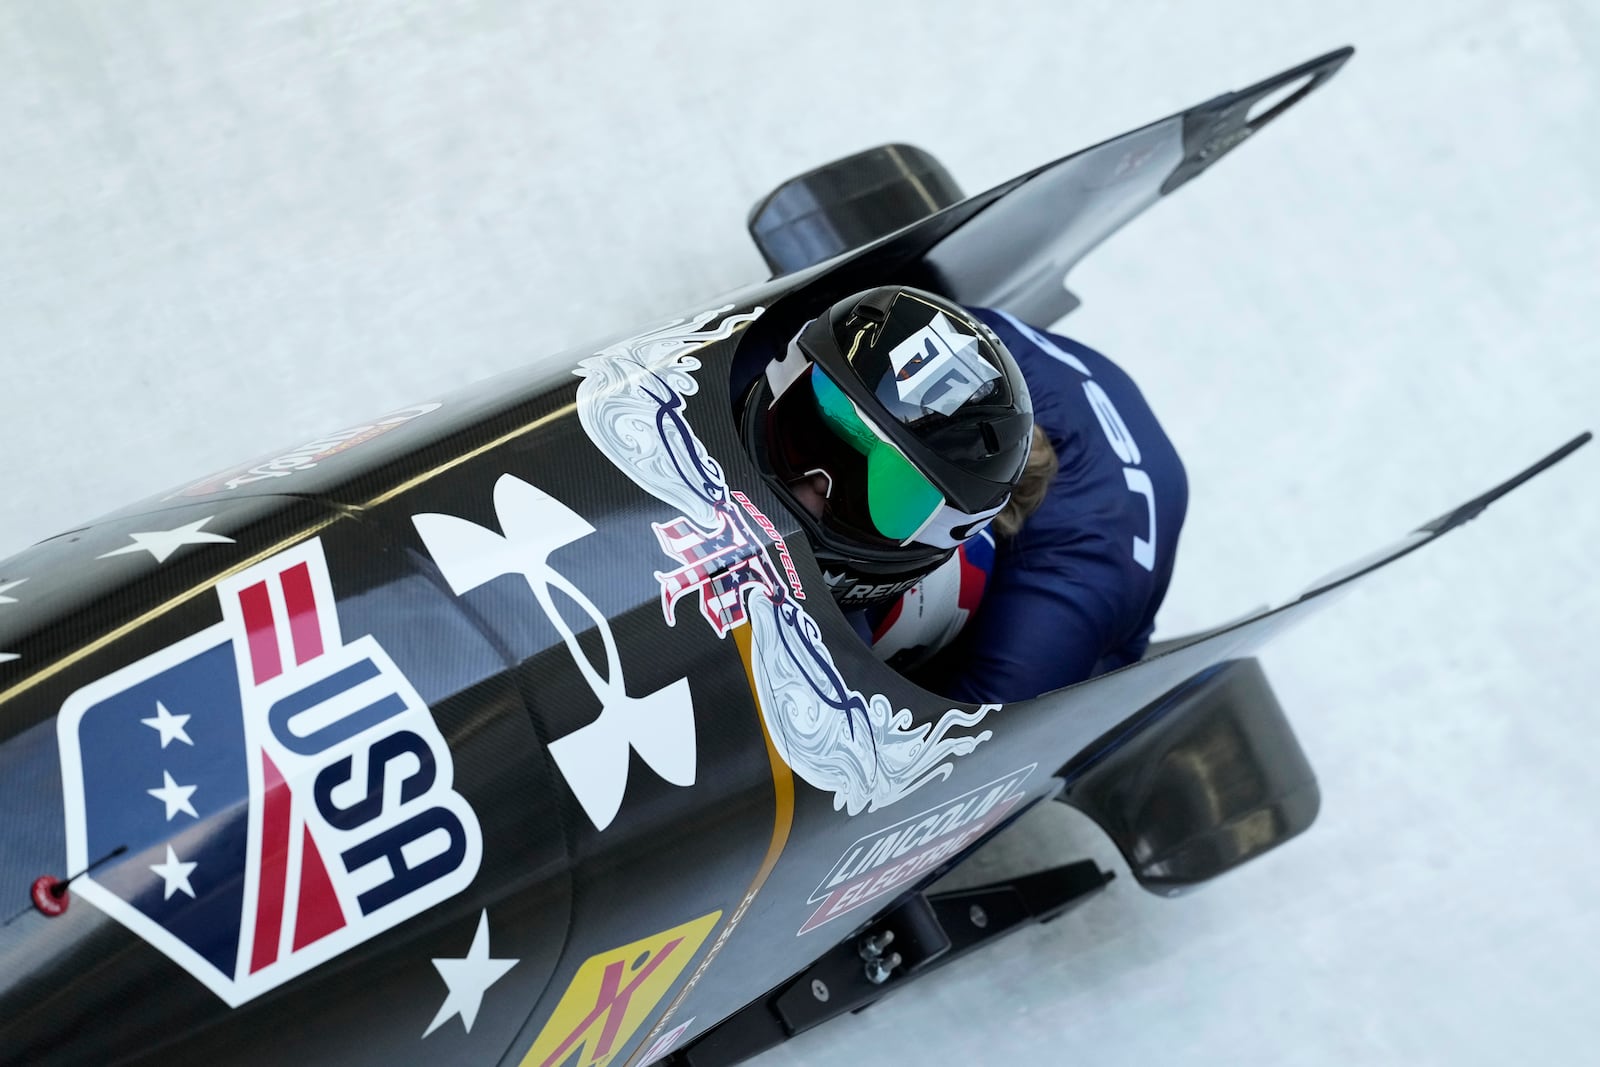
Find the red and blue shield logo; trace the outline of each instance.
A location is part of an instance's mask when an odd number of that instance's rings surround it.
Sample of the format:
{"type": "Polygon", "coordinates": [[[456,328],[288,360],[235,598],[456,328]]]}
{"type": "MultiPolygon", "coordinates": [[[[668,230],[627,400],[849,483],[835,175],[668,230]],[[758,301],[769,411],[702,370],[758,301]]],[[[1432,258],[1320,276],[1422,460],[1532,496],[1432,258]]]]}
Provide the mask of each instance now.
{"type": "Polygon", "coordinates": [[[233,1007],[273,988],[465,889],[476,874],[482,855],[481,827],[466,800],[454,790],[451,753],[426,704],[372,636],[343,640],[321,542],[312,539],[218,583],[223,621],[82,688],[66,701],[58,723],[64,778],[68,871],[93,870],[72,882],[75,891],[175,961],[233,1007]]]}

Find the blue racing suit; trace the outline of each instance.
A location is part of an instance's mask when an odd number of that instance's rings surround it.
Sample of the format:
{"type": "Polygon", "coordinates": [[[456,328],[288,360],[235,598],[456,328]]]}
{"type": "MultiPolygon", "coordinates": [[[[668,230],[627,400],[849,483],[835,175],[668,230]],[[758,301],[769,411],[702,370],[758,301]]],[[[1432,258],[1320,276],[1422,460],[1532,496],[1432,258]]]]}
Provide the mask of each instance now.
{"type": "Polygon", "coordinates": [[[975,612],[948,649],[917,675],[924,685],[948,697],[973,702],[1024,700],[1136,661],[1148,646],[1156,612],[1167,591],[1187,502],[1187,481],[1180,458],[1131,378],[1107,358],[1079,343],[1034,329],[1002,311],[972,310],[998,334],[1018,363],[1031,393],[1035,421],[1053,445],[1061,465],[1044,499],[1015,537],[997,539],[992,566],[975,612]]]}

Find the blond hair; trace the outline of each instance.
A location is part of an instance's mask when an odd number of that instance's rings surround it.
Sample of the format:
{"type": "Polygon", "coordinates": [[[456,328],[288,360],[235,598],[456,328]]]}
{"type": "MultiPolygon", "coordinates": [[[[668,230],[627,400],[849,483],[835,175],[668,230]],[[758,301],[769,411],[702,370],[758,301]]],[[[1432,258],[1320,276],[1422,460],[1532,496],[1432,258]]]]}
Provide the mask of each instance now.
{"type": "Polygon", "coordinates": [[[1022,473],[1006,505],[991,523],[997,535],[1008,538],[1013,537],[1020,531],[1028,518],[1041,504],[1053,479],[1059,468],[1059,461],[1051,443],[1036,423],[1033,428],[1029,455],[1022,473]]]}

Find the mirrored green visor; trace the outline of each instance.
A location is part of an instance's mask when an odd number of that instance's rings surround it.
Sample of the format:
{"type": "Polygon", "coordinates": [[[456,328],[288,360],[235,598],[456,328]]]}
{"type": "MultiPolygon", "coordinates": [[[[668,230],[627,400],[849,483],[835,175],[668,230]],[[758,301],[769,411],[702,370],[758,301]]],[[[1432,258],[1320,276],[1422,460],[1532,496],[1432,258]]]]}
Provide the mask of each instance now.
{"type": "Polygon", "coordinates": [[[917,534],[940,509],[944,502],[943,493],[865,418],[853,400],[817,365],[813,364],[810,370],[811,386],[822,421],[833,433],[866,459],[867,475],[867,500],[870,521],[879,534],[891,540],[903,542],[917,534]]]}

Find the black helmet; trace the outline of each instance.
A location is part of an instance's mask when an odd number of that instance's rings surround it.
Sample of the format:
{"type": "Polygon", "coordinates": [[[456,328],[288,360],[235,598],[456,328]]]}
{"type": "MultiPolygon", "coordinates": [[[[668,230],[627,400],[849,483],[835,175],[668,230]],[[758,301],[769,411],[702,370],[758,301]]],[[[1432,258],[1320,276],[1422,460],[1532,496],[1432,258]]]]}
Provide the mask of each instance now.
{"type": "Polygon", "coordinates": [[[746,402],[743,418],[744,439],[774,487],[794,503],[836,598],[848,608],[865,607],[891,600],[940,563],[1003,508],[1028,459],[1033,421],[1029,391],[1012,356],[994,333],[959,305],[919,289],[889,285],[842,300],[801,329],[782,357],[771,361],[746,402]],[[820,520],[797,502],[789,486],[819,472],[828,480],[827,502],[820,520]]]}

